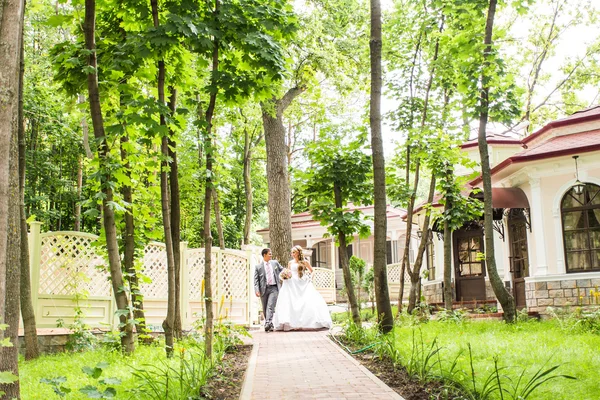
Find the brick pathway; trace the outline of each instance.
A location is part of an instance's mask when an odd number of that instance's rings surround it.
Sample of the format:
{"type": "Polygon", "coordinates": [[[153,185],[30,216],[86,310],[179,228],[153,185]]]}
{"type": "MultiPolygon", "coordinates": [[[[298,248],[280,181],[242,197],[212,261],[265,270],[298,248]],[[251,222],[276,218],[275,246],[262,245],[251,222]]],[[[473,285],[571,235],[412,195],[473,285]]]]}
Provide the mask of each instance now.
{"type": "Polygon", "coordinates": [[[253,348],[245,378],[240,400],[319,399],[403,399],[329,339],[325,331],[274,332],[253,331],[253,348]]]}

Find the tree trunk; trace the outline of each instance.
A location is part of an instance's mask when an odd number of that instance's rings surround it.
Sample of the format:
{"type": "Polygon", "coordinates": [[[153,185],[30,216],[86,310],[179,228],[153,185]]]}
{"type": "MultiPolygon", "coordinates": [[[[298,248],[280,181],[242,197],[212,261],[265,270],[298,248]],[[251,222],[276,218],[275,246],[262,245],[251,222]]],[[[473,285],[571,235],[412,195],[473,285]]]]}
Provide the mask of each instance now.
{"type": "MultiPolygon", "coordinates": [[[[88,159],[93,159],[93,154],[90,147],[89,142],[89,129],[86,116],[84,115],[80,122],[82,128],[83,138],[83,145],[86,155],[88,159]]],[[[83,104],[86,100],[84,94],[78,94],[78,103],[83,104]]]]}
{"type": "MultiPolygon", "coordinates": [[[[133,329],[129,321],[131,317],[128,311],[129,301],[125,290],[118,246],[116,224],[114,212],[110,204],[113,202],[113,192],[107,176],[102,176],[101,187],[104,197],[102,201],[102,212],[112,287],[117,307],[120,312],[120,329],[122,334],[121,343],[123,351],[128,354],[134,351],[133,329]]],[[[87,76],[87,85],[88,89],[91,115],[94,134],[98,144],[99,169],[104,170],[108,169],[110,151],[105,133],[98,86],[95,35],[95,0],[85,0],[85,13],[84,28],[86,49],[91,50],[88,59],[88,65],[93,69],[87,76]]]]}
{"type": "MultiPolygon", "coordinates": [[[[339,250],[339,257],[343,272],[344,280],[352,315],[353,320],[356,325],[361,326],[361,320],[360,311],[352,282],[352,278],[348,259],[346,238],[346,234],[342,231],[338,232],[339,250]]],[[[340,187],[335,181],[334,186],[334,195],[336,208],[342,208],[343,206],[342,192],[340,187]]]]}
{"type": "MultiPolygon", "coordinates": [[[[410,271],[411,283],[411,287],[409,296],[408,313],[412,313],[419,299],[419,291],[421,280],[421,276],[420,272],[426,248],[427,243],[429,239],[429,235],[428,235],[431,216],[429,210],[425,210],[425,216],[422,228],[422,234],[414,265],[412,271],[410,271]]],[[[427,203],[432,204],[435,193],[436,179],[433,170],[432,174],[428,196],[427,203]]]]}
{"type": "MultiPolygon", "coordinates": [[[[181,222],[180,194],[178,174],[178,166],[176,146],[176,142],[174,139],[174,132],[169,128],[169,156],[171,160],[171,165],[169,179],[170,187],[171,229],[171,233],[173,244],[173,252],[175,279],[175,302],[174,335],[179,340],[182,336],[182,326],[180,296],[181,285],[181,256],[180,252],[181,236],[180,228],[181,222]]],[[[169,108],[173,116],[176,111],[176,105],[177,93],[175,87],[170,87],[171,96],[169,102],[169,108]]]]}
{"type": "Polygon", "coordinates": [[[74,214],[74,231],[81,231],[81,198],[82,190],[83,174],[83,170],[82,161],[80,157],[78,157],[77,182],[77,197],[75,201],[74,214]]]}
{"type": "Polygon", "coordinates": [[[387,214],[385,179],[385,166],[381,128],[381,98],[382,76],[381,56],[382,50],[382,29],[380,0],[371,0],[371,30],[370,45],[371,81],[370,118],[372,156],[373,162],[374,188],[374,280],[378,319],[380,330],[384,333],[390,332],[393,328],[393,318],[388,289],[386,257],[387,221],[387,214]]]}
{"type": "Polygon", "coordinates": [[[219,245],[220,249],[225,249],[224,237],[223,228],[221,217],[219,201],[218,194],[215,188],[213,186],[212,194],[212,198],[214,203],[215,213],[215,219],[217,227],[219,245]]]}
{"type": "MultiPolygon", "coordinates": [[[[414,214],[414,209],[416,197],[420,176],[420,161],[417,157],[416,162],[413,189],[409,198],[407,207],[406,228],[406,235],[405,244],[402,261],[400,289],[398,300],[398,313],[401,312],[403,305],[403,299],[405,283],[405,272],[410,277],[412,282],[410,262],[410,245],[412,238],[412,229],[414,214]]],[[[410,146],[407,150],[406,180],[407,184],[410,180],[410,146]]]]}
{"type": "MultiPolygon", "coordinates": [[[[213,178],[213,157],[212,120],[216,104],[217,91],[211,92],[208,108],[205,115],[206,129],[204,140],[204,148],[206,156],[206,162],[204,208],[204,230],[203,234],[205,242],[205,260],[204,273],[205,291],[204,295],[205,301],[206,318],[205,327],[205,353],[208,358],[212,360],[213,342],[213,318],[212,268],[212,247],[211,224],[211,198],[214,187],[213,178]]],[[[216,87],[215,78],[219,68],[219,41],[217,37],[213,37],[213,44],[211,83],[216,87]]],[[[219,0],[215,0],[214,19],[218,19],[220,4],[219,0]]]]}
{"type": "Polygon", "coordinates": [[[31,293],[31,283],[29,254],[27,217],[25,211],[25,203],[24,198],[26,174],[26,148],[25,129],[23,117],[23,87],[24,65],[24,50],[23,41],[21,41],[21,49],[19,91],[18,128],[19,185],[20,219],[21,238],[20,245],[20,261],[21,265],[20,278],[20,302],[24,331],[25,353],[25,359],[28,360],[34,359],[39,357],[39,349],[37,335],[36,322],[31,293]]]}
{"type": "MultiPolygon", "coordinates": [[[[133,203],[133,188],[129,185],[122,185],[121,192],[124,202],[126,203],[125,207],[126,211],[124,215],[125,229],[122,235],[124,244],[123,267],[126,273],[131,292],[131,301],[133,309],[133,315],[136,322],[136,331],[138,335],[142,335],[146,330],[146,325],[143,307],[143,297],[140,291],[138,276],[134,266],[135,254],[135,231],[133,203]]],[[[126,148],[130,138],[124,128],[124,132],[120,139],[120,147],[121,159],[126,176],[130,178],[131,174],[131,167],[126,148]]]]}
{"type": "Polygon", "coordinates": [[[243,244],[246,245],[250,243],[250,233],[252,221],[253,205],[253,197],[251,177],[251,147],[249,133],[247,128],[245,129],[244,144],[243,173],[244,183],[244,187],[246,202],[246,213],[244,225],[243,244]]]}
{"type": "Polygon", "coordinates": [[[484,223],[486,264],[490,283],[498,300],[502,306],[504,312],[503,315],[504,320],[508,322],[514,322],[516,313],[514,298],[505,287],[502,280],[497,271],[495,256],[493,222],[492,189],[488,147],[486,136],[486,130],[488,118],[489,102],[489,86],[491,77],[485,75],[490,63],[489,58],[492,51],[492,43],[493,25],[497,0],[490,0],[486,23],[484,44],[483,65],[481,81],[479,130],[478,133],[478,143],[481,161],[484,201],[484,223]]]}
{"type": "MultiPolygon", "coordinates": [[[[452,311],[453,298],[452,281],[452,232],[448,221],[444,219],[444,231],[443,235],[444,245],[443,249],[444,265],[444,275],[443,279],[444,285],[443,289],[444,301],[444,306],[448,311],[452,311]]],[[[451,209],[451,205],[447,198],[444,213],[445,215],[451,209]]]]}
{"type": "MultiPolygon", "coordinates": [[[[0,6],[0,60],[3,60],[0,64],[0,293],[6,293],[6,282],[9,208],[9,165],[11,140],[16,140],[18,127],[16,126],[18,110],[19,60],[23,22],[24,0],[3,0],[0,6]]],[[[0,297],[0,316],[4,315],[4,302],[0,297]]]]}
{"type": "Polygon", "coordinates": [[[284,96],[278,100],[274,98],[267,102],[261,104],[267,156],[268,205],[270,246],[273,254],[273,258],[280,261],[287,260],[292,246],[291,227],[291,206],[290,189],[288,177],[287,148],[285,141],[285,128],[283,124],[283,113],[295,98],[304,91],[305,87],[295,87],[288,90],[284,96]]]}
{"type": "MultiPolygon", "coordinates": [[[[168,135],[163,135],[161,142],[161,154],[162,158],[161,165],[160,181],[161,189],[161,203],[163,227],[167,259],[168,290],[167,311],[166,317],[162,324],[165,335],[165,350],[168,358],[173,355],[174,341],[175,303],[175,271],[170,209],[170,199],[168,173],[169,166],[168,159],[169,152],[168,147],[168,135]]],[[[160,104],[165,105],[165,64],[163,58],[157,62],[158,73],[157,80],[158,100],[160,104]]],[[[151,9],[155,29],[159,27],[158,0],[151,0],[151,9]]],[[[164,114],[160,113],[160,126],[166,126],[166,120],[164,114]]]]}
{"type": "MultiPolygon", "coordinates": [[[[0,347],[0,371],[9,371],[18,376],[18,334],[20,311],[21,233],[20,200],[18,128],[18,113],[13,118],[12,125],[16,128],[11,138],[10,152],[9,156],[10,160],[8,233],[6,261],[6,277],[5,290],[1,299],[4,304],[4,313],[2,317],[2,322],[8,325],[4,333],[4,338],[9,338],[13,347],[0,347]]],[[[19,380],[11,384],[0,385],[0,390],[5,392],[3,399],[20,398],[19,380]]]]}

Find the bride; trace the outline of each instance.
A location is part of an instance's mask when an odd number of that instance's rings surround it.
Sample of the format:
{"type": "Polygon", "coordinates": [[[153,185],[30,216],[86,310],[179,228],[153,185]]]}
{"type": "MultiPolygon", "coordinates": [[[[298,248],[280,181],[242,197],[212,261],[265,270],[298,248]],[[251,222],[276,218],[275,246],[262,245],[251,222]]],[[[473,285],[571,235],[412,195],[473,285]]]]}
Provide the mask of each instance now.
{"type": "Polygon", "coordinates": [[[283,280],[283,284],[279,292],[275,313],[273,320],[275,330],[282,330],[284,331],[295,330],[329,328],[333,325],[328,308],[323,298],[313,285],[308,274],[312,272],[312,268],[306,260],[305,260],[301,246],[294,246],[291,253],[293,258],[289,263],[288,267],[291,271],[291,278],[283,280]]]}

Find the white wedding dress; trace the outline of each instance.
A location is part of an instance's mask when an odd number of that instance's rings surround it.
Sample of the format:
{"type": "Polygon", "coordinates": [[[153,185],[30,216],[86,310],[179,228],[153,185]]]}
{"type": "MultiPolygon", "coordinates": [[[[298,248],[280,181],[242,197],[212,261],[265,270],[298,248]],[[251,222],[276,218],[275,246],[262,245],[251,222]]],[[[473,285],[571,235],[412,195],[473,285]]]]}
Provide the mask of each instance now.
{"type": "Polygon", "coordinates": [[[298,277],[298,265],[294,260],[290,264],[290,269],[292,273],[292,278],[284,280],[279,292],[273,320],[274,329],[286,331],[293,330],[306,330],[326,328],[329,329],[332,325],[331,317],[326,303],[321,295],[314,286],[306,271],[302,279],[298,277]]]}

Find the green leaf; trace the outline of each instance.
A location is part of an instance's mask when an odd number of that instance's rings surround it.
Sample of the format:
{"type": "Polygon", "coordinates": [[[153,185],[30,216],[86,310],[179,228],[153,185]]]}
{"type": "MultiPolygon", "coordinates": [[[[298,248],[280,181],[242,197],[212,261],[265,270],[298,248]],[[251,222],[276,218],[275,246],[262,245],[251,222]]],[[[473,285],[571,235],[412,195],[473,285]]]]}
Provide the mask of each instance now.
{"type": "Polygon", "coordinates": [[[103,393],[99,391],[96,387],[89,385],[88,385],[83,388],[79,389],[80,392],[84,394],[89,398],[103,398],[103,393]]]}
{"type": "Polygon", "coordinates": [[[107,385],[116,385],[121,384],[122,381],[118,378],[114,377],[108,377],[110,378],[106,378],[99,380],[99,383],[107,385]]]}
{"type": "Polygon", "coordinates": [[[14,375],[12,372],[8,371],[1,371],[0,374],[0,384],[10,384],[15,382],[18,381],[18,376],[14,375]]]}

